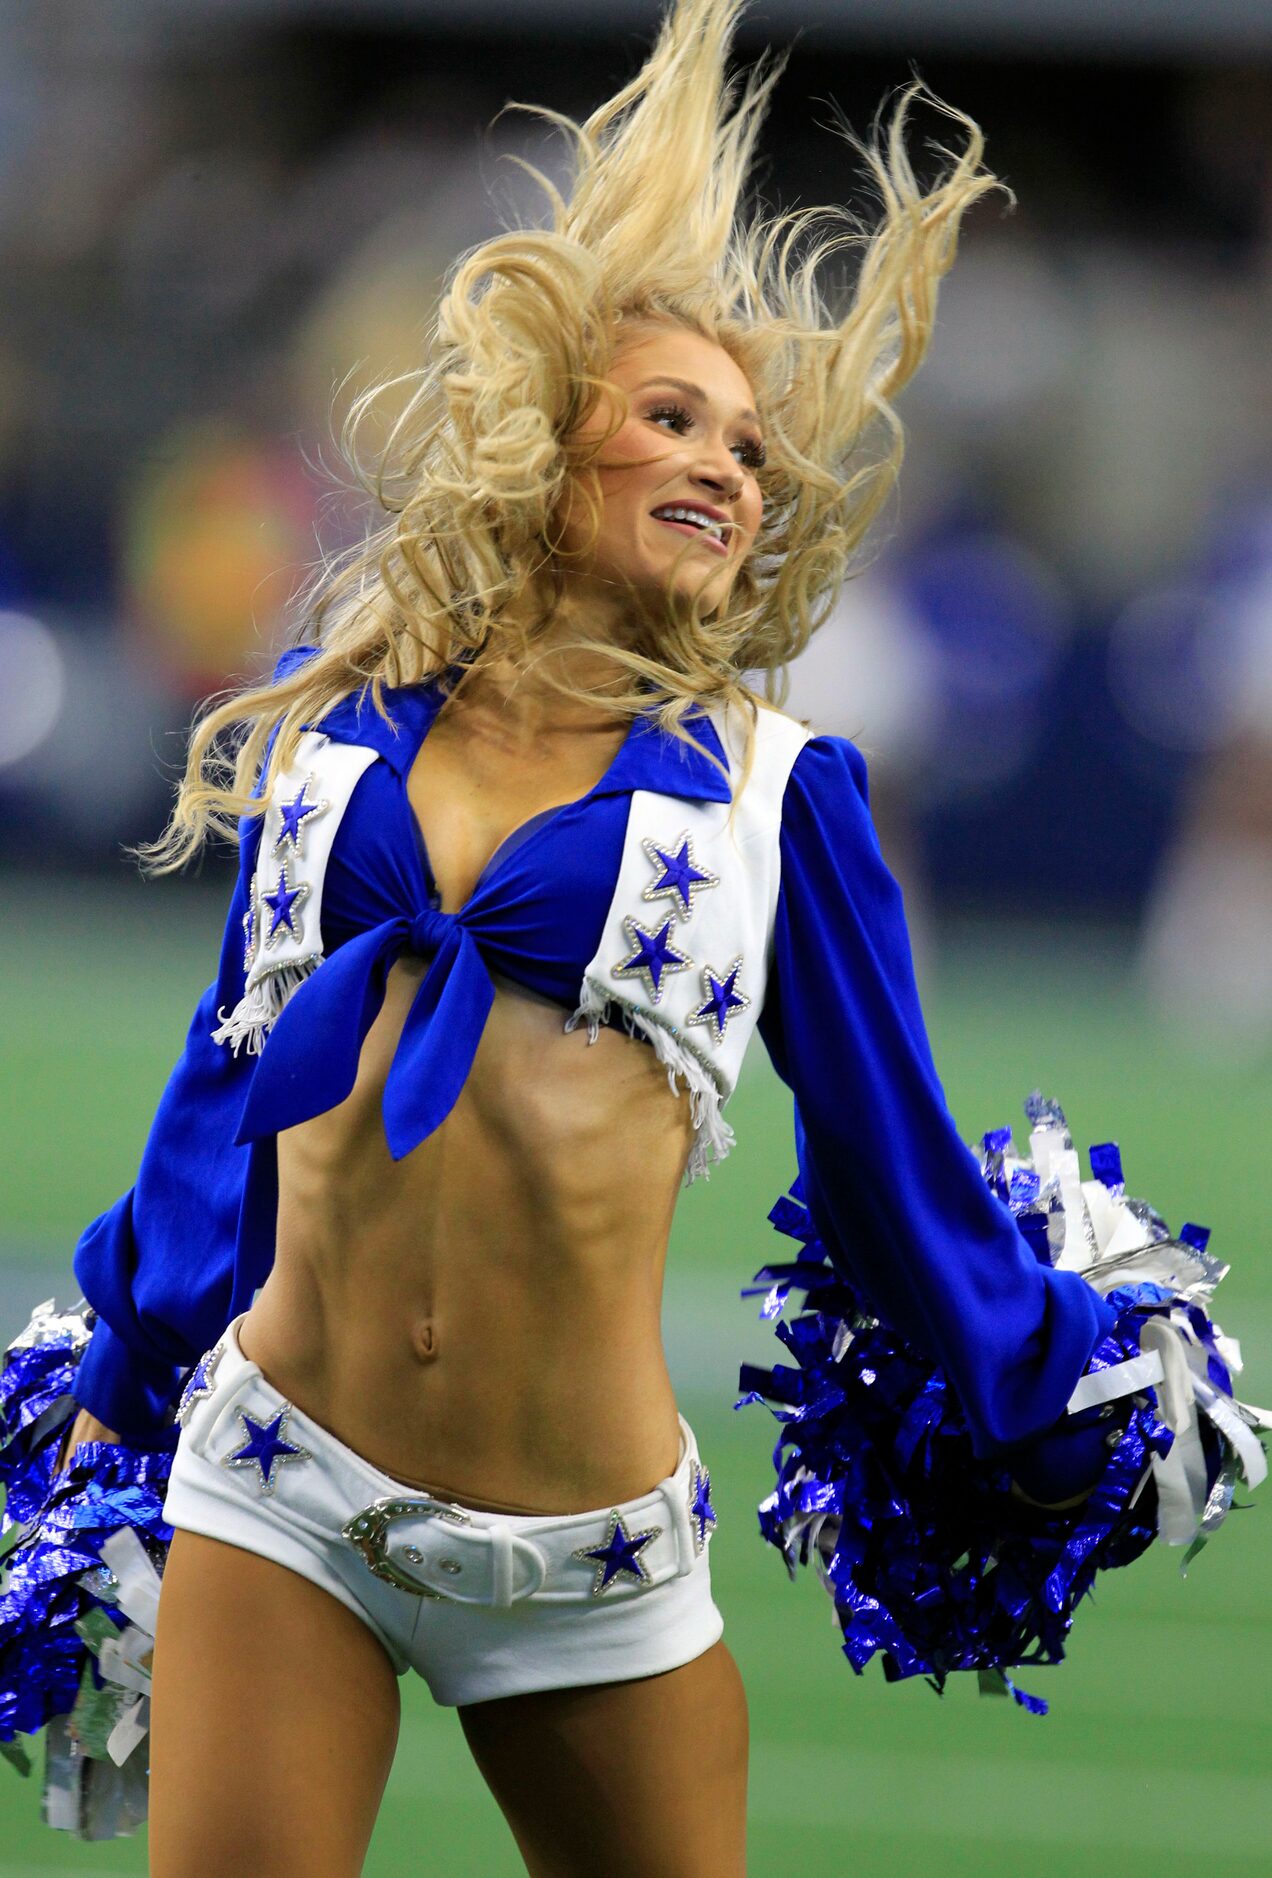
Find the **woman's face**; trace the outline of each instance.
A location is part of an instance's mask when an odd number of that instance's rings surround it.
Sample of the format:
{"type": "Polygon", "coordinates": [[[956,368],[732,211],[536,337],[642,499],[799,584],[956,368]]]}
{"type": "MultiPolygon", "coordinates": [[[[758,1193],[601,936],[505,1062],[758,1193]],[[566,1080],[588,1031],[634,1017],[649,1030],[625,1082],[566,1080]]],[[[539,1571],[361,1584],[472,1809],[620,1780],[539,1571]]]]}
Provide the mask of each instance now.
{"type": "MultiPolygon", "coordinates": [[[[630,415],[595,459],[601,504],[598,534],[589,547],[591,523],[586,503],[574,492],[564,506],[559,537],[570,567],[603,583],[630,582],[640,589],[692,593],[702,586],[704,613],[722,608],[759,529],[763,502],[756,474],[764,459],[764,443],[751,386],[737,363],[719,344],[685,327],[661,325],[638,328],[615,354],[607,378],[628,396],[630,415]]],[[[603,394],[578,438],[602,435],[620,413],[611,396],[603,394]]]]}

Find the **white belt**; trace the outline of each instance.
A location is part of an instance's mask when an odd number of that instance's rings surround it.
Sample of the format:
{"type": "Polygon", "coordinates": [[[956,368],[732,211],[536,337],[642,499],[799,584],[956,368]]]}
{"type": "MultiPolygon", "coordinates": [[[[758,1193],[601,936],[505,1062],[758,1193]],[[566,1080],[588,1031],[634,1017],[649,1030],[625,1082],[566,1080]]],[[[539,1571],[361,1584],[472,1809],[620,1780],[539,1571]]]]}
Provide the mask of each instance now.
{"type": "Polygon", "coordinates": [[[646,1495],[624,1505],[588,1514],[507,1520],[422,1495],[381,1498],[357,1514],[341,1529],[374,1573],[398,1588],[423,1597],[504,1608],[526,1599],[562,1603],[621,1600],[690,1572],[710,1536],[709,1524],[692,1514],[700,1469],[688,1442],[677,1470],[646,1495]]]}
{"type": "Polygon", "coordinates": [[[681,1450],[676,1469],[647,1493],[622,1505],[574,1515],[500,1515],[451,1503],[377,1476],[395,1490],[343,1518],[373,1484],[376,1471],[327,1430],[293,1407],[240,1350],[236,1319],[190,1377],[178,1414],[188,1445],[233,1473],[254,1477],[242,1443],[249,1422],[285,1413],[279,1433],[289,1452],[266,1472],[257,1462],[257,1487],[289,1522],[329,1543],[338,1533],[354,1546],[374,1575],[413,1595],[505,1608],[526,1599],[587,1605],[595,1598],[619,1602],[689,1572],[704,1549],[716,1520],[691,1428],[680,1418],[681,1450]]]}

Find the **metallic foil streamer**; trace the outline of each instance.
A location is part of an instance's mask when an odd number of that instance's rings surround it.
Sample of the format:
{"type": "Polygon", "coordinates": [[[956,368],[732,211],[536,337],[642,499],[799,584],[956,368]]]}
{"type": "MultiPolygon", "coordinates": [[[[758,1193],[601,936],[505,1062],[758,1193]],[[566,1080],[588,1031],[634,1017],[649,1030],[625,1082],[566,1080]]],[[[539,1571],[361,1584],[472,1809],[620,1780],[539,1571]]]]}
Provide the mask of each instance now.
{"type": "Polygon", "coordinates": [[[57,1314],[51,1300],[40,1306],[0,1363],[0,1479],[6,1494],[2,1531],[9,1544],[0,1566],[0,1750],[21,1773],[29,1769],[29,1754],[16,1737],[46,1729],[45,1817],[49,1824],[92,1840],[131,1832],[145,1819],[149,1668],[159,1581],[171,1533],[162,1513],[172,1456],[169,1450],[141,1450],[106,1442],[81,1443],[65,1473],[55,1471],[65,1428],[77,1409],[70,1389],[92,1326],[88,1310],[57,1314]]]}
{"type": "Polygon", "coordinates": [[[976,1457],[957,1396],[939,1369],[885,1324],[866,1314],[817,1233],[798,1180],[769,1212],[775,1230],[799,1243],[797,1258],[765,1266],[750,1289],[794,1363],[743,1367],[739,1407],[764,1400],[782,1428],[774,1455],[776,1487],[759,1506],[760,1534],[781,1553],[792,1577],[811,1563],[833,1601],[844,1654],[857,1674],[877,1655],[887,1681],[922,1675],[940,1692],[953,1672],[975,1671],[983,1694],[1008,1695],[1028,1713],[1045,1714],[1047,1704],[1013,1683],[1010,1668],[1059,1663],[1076,1612],[1100,1571],[1129,1565],[1155,1539],[1190,1544],[1184,1568],[1224,1521],[1238,1477],[1256,1486],[1267,1470],[1261,1443],[1272,1417],[1232,1396],[1241,1354],[1208,1315],[1213,1291],[1227,1269],[1207,1253],[1207,1229],[1190,1224],[1176,1238],[1148,1202],[1126,1197],[1118,1144],[1100,1143],[1092,1154],[1092,1180],[1083,1183],[1063,1110],[1036,1091],[1024,1105],[1031,1127],[1029,1155],[1018,1153],[1007,1128],[987,1132],[978,1155],[984,1179],[1016,1217],[1036,1256],[1078,1270],[1118,1311],[1115,1331],[1094,1351],[1087,1368],[1089,1409],[1078,1391],[1071,1412],[1108,1419],[1109,1451],[1101,1478],[1074,1508],[1046,1508],[1024,1499],[1004,1470],[976,1457]],[[798,1291],[804,1308],[788,1319],[781,1314],[798,1291]]]}

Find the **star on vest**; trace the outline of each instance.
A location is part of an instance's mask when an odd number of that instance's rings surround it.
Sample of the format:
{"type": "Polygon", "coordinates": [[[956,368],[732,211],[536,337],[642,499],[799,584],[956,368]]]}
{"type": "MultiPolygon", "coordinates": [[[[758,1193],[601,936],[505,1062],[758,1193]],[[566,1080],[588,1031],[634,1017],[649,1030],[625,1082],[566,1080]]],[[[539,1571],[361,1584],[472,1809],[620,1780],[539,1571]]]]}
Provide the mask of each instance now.
{"type": "MultiPolygon", "coordinates": [[[[729,1152],[735,1137],[721,1110],[735,1087],[763,1002],[778,896],[782,797],[792,765],[812,732],[775,709],[756,708],[753,757],[745,789],[695,797],[637,788],[630,794],[625,834],[608,913],[565,1029],[586,1023],[590,1044],[615,1006],[624,1028],[650,1042],[674,1092],[688,1092],[694,1135],[683,1178],[688,1185],[729,1152]],[[651,905],[666,913],[656,924],[640,917],[651,905]],[[710,960],[732,961],[722,972],[710,960]]],[[[245,987],[233,1011],[220,1013],[214,1041],[256,1054],[293,994],[323,961],[322,902],[326,868],[340,823],[358,781],[378,754],[373,746],[310,731],[299,739],[295,761],[273,785],[245,922],[245,987]]],[[[448,970],[472,966],[474,950],[457,918],[421,910],[410,927],[411,943],[447,948],[448,970]]],[[[737,707],[712,706],[706,710],[734,778],[742,773],[743,737],[737,707]]],[[[474,971],[469,997],[479,997],[482,977],[474,971]]],[[[444,1115],[443,1095],[433,1091],[433,1106],[444,1115]]]]}
{"type": "Polygon", "coordinates": [[[650,901],[667,896],[681,919],[688,919],[693,912],[693,894],[719,884],[717,877],[695,864],[692,838],[687,830],[678,835],[674,849],[661,847],[655,840],[645,838],[643,845],[660,878],[644,889],[643,899],[650,901]]]}
{"type": "Polygon", "coordinates": [[[324,875],[337,830],[356,783],[377,756],[373,748],[336,742],[320,732],[306,732],[300,739],[294,764],[276,780],[264,818],[260,849],[245,920],[244,994],[229,1015],[222,1011],[212,1040],[259,1055],[267,1034],[293,993],[322,961],[321,912],[324,875]]]}
{"type": "MultiPolygon", "coordinates": [[[[782,798],[792,765],[813,732],[778,711],[758,709],[754,726],[754,753],[746,788],[729,800],[687,800],[640,789],[632,792],[626,841],[611,905],[596,953],[586,969],[579,1004],[566,1028],[586,1020],[591,1042],[616,1005],[626,1028],[651,1042],[675,1089],[677,1078],[690,1093],[695,1138],[686,1169],[687,1184],[728,1153],[735,1137],[721,1110],[735,1086],[763,1001],[778,895],[782,798]],[[642,924],[636,908],[664,898],[671,902],[670,916],[656,929],[642,924]],[[704,961],[730,959],[724,973],[704,961]],[[672,945],[672,931],[694,947],[672,945]]],[[[714,705],[708,712],[735,777],[742,771],[742,732],[736,711],[714,705]]]]}
{"type": "Polygon", "coordinates": [[[289,881],[286,861],[281,866],[273,890],[260,896],[261,903],[271,911],[268,929],[264,937],[264,945],[270,949],[284,934],[299,944],[303,941],[303,928],[300,922],[300,909],[311,892],[307,882],[298,881],[294,888],[289,881]]]}
{"type": "Polygon", "coordinates": [[[291,800],[282,802],[279,809],[280,829],[271,849],[275,854],[289,844],[293,854],[298,861],[303,858],[303,845],[308,818],[326,813],[330,808],[330,802],[320,799],[306,802],[305,797],[314,785],[314,779],[311,772],[303,780],[299,790],[291,800]]]}
{"type": "Polygon", "coordinates": [[[721,975],[708,965],[702,969],[702,986],[706,1001],[685,1019],[688,1025],[710,1025],[716,1043],[723,1041],[729,1019],[735,1011],[746,1008],[751,1002],[750,998],[739,990],[737,981],[744,961],[739,957],[733,961],[726,974],[721,975]]]}
{"type": "Polygon", "coordinates": [[[667,974],[688,969],[693,962],[689,955],[672,946],[669,938],[674,922],[674,916],[668,916],[656,933],[631,916],[626,917],[624,924],[631,950],[628,957],[614,965],[615,976],[638,975],[648,987],[653,1003],[657,1005],[663,993],[663,979],[667,974]]]}

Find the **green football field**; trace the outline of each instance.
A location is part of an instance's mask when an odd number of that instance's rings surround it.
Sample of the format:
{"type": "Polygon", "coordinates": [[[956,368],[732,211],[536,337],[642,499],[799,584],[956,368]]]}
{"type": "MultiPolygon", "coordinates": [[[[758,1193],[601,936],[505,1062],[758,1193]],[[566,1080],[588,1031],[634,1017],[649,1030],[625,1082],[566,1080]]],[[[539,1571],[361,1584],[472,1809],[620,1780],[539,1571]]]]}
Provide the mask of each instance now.
{"type": "MultiPolygon", "coordinates": [[[[778,1556],[757,1539],[754,1503],[769,1488],[773,1421],[759,1406],[732,1413],[737,1363],[777,1349],[737,1290],[780,1247],[764,1215],[794,1171],[788,1102],[757,1046],[731,1110],[739,1151],[682,1199],[673,1246],[667,1317],[669,1359],[712,1475],[721,1517],[712,1552],[715,1589],[751,1696],[751,1871],[763,1878],[810,1872],[901,1878],[913,1873],[1181,1878],[1211,1868],[1237,1878],[1272,1873],[1272,1489],[1237,1514],[1182,1580],[1178,1553],[1161,1548],[1101,1584],[1080,1615],[1065,1665],[1020,1676],[1054,1705],[1044,1720],[954,1684],[940,1700],[923,1682],[887,1687],[876,1668],[856,1679],[839,1653],[826,1596],[810,1576],[790,1585],[778,1556]]],[[[1138,1005],[1121,938],[967,926],[948,936],[926,1002],[937,1062],[963,1135],[1021,1119],[1020,1101],[1037,1084],[1066,1105],[1076,1144],[1119,1138],[1130,1191],[1152,1200],[1174,1229],[1187,1217],[1213,1228],[1212,1249],[1234,1266],[1218,1297],[1219,1321],[1246,1346],[1245,1398],[1272,1402],[1272,1276],[1266,1198],[1272,1064],[1197,1062],[1138,1005]]],[[[73,1302],[70,1250],[82,1225],[130,1183],[152,1108],[216,953],[221,915],[208,893],[161,884],[105,891],[4,883],[0,928],[4,1317],[12,1327],[45,1295],[73,1302]]],[[[504,1825],[471,1767],[455,1718],[406,1681],[401,1745],[366,1869],[377,1878],[411,1873],[510,1878],[522,1869],[504,1825]]],[[[144,1872],[145,1839],[86,1846],[40,1824],[38,1785],[0,1766],[0,1875],[144,1872]]]]}

